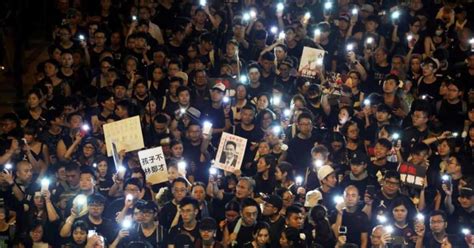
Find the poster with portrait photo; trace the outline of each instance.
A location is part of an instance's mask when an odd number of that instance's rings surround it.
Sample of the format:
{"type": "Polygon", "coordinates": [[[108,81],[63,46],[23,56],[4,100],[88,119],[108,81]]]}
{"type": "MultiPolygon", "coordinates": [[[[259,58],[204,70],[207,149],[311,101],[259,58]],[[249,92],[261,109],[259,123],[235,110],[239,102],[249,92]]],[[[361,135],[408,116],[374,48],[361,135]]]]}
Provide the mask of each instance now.
{"type": "Polygon", "coordinates": [[[224,132],[221,137],[216,156],[214,166],[215,167],[222,169],[226,171],[233,172],[240,169],[244,157],[247,139],[234,135],[224,132]]]}

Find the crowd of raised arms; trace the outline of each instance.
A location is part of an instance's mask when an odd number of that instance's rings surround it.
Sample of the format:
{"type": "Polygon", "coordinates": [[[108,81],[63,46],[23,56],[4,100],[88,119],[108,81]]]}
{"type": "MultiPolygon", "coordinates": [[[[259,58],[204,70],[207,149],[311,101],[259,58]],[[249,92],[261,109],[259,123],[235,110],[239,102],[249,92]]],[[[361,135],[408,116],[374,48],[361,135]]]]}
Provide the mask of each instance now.
{"type": "Polygon", "coordinates": [[[23,107],[1,115],[0,158],[0,247],[77,248],[177,247],[301,248],[306,247],[428,247],[433,248],[474,247],[474,101],[474,22],[468,14],[474,5],[453,0],[376,0],[198,0],[123,0],[77,1],[57,0],[49,6],[54,24],[47,60],[37,63],[33,86],[24,97],[23,107]],[[148,182],[137,151],[118,150],[115,156],[107,156],[104,125],[137,116],[140,120],[145,149],[161,147],[166,161],[167,181],[158,185],[148,182]],[[236,144],[226,143],[225,153],[231,157],[244,154],[232,173],[216,168],[216,155],[223,132],[247,139],[246,147],[235,150],[236,144]],[[305,63],[304,47],[324,50],[324,57],[305,63]]]}

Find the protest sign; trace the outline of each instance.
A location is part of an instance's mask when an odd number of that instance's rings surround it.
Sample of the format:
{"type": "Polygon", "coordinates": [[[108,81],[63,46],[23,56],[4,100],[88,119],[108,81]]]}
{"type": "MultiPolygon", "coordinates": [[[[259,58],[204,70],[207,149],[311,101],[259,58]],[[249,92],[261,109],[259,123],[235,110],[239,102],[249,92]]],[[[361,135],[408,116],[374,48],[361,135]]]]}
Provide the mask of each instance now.
{"type": "Polygon", "coordinates": [[[325,51],[320,49],[317,49],[309,47],[305,47],[304,46],[302,55],[300,59],[300,63],[298,71],[302,77],[313,78],[315,78],[322,73],[323,68],[323,64],[325,51]]]}
{"type": "Polygon", "coordinates": [[[112,156],[112,143],[114,143],[118,152],[120,152],[123,148],[127,152],[136,150],[144,148],[144,144],[139,115],[136,116],[132,117],[118,121],[106,124],[103,125],[106,146],[107,150],[107,154],[109,157],[112,156]]]}
{"type": "Polygon", "coordinates": [[[402,163],[399,168],[399,171],[402,184],[415,188],[420,189],[422,189],[425,183],[425,179],[426,173],[427,168],[423,166],[419,165],[415,165],[410,163],[402,163]]]}
{"type": "Polygon", "coordinates": [[[146,181],[152,184],[157,184],[168,181],[168,175],[165,157],[163,153],[162,146],[153,148],[141,151],[138,152],[139,160],[142,168],[145,173],[146,181]]]}
{"type": "Polygon", "coordinates": [[[240,169],[243,159],[245,152],[246,145],[247,139],[234,135],[224,132],[221,137],[216,156],[214,167],[222,169],[226,171],[233,172],[240,169]]]}

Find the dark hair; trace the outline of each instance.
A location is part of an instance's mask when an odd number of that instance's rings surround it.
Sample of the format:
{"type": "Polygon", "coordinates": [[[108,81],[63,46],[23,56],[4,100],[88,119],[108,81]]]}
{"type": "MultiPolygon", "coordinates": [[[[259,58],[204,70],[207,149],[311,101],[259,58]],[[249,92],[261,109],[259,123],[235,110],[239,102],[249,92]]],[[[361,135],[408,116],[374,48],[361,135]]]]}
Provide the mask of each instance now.
{"type": "Polygon", "coordinates": [[[382,138],[380,140],[379,138],[376,142],[376,144],[380,144],[381,145],[389,150],[393,149],[392,148],[392,144],[388,139],[382,138]]]}
{"type": "Polygon", "coordinates": [[[187,205],[191,204],[192,205],[194,209],[199,209],[199,204],[198,200],[195,199],[191,197],[187,196],[185,197],[181,200],[179,204],[180,208],[182,208],[187,205]]]}
{"type": "Polygon", "coordinates": [[[288,219],[289,219],[292,214],[301,214],[302,212],[302,211],[300,207],[295,205],[290,205],[292,206],[287,207],[286,211],[286,215],[285,218],[288,219]]]}
{"type": "Polygon", "coordinates": [[[285,161],[282,162],[277,165],[277,166],[283,175],[286,171],[287,175],[287,179],[293,180],[294,179],[294,175],[293,168],[292,164],[285,161]]]}
{"type": "Polygon", "coordinates": [[[176,91],[176,93],[177,97],[181,92],[188,91],[189,94],[191,91],[191,89],[185,86],[179,86],[176,91]]]}
{"type": "Polygon", "coordinates": [[[303,112],[298,116],[297,120],[298,124],[301,120],[302,119],[310,119],[312,123],[313,121],[313,117],[311,113],[307,112],[303,112]]]}
{"type": "Polygon", "coordinates": [[[88,225],[85,221],[78,219],[74,221],[72,227],[71,226],[71,231],[73,231],[78,228],[80,228],[82,230],[87,231],[89,230],[89,226],[88,225]]]}
{"type": "Polygon", "coordinates": [[[80,169],[80,175],[85,174],[89,174],[95,179],[93,180],[97,180],[95,172],[90,166],[81,166],[80,169]]]}
{"type": "Polygon", "coordinates": [[[252,206],[256,207],[258,211],[258,212],[260,216],[260,208],[258,203],[252,198],[246,198],[242,200],[240,205],[240,209],[242,212],[244,208],[252,206]]]}
{"type": "Polygon", "coordinates": [[[141,191],[142,191],[144,187],[144,186],[141,180],[137,178],[129,178],[129,179],[125,181],[123,188],[124,190],[130,183],[130,185],[134,185],[138,187],[140,192],[141,191]]]}
{"type": "Polygon", "coordinates": [[[236,200],[232,200],[226,204],[225,207],[225,211],[233,211],[240,212],[240,206],[239,202],[236,201],[236,200]]]}
{"type": "Polygon", "coordinates": [[[417,210],[409,199],[409,198],[402,197],[398,197],[394,199],[388,207],[390,217],[393,217],[393,209],[399,206],[403,206],[407,209],[407,213],[406,220],[408,222],[412,221],[414,219],[417,212],[417,210]]]}
{"type": "Polygon", "coordinates": [[[434,216],[442,216],[442,217],[445,222],[447,221],[447,217],[446,212],[445,212],[442,210],[435,210],[430,213],[430,218],[434,216]]]}
{"type": "Polygon", "coordinates": [[[419,154],[423,152],[429,153],[430,151],[430,147],[426,144],[422,142],[420,142],[415,144],[414,145],[410,150],[410,154],[419,154]]]}
{"type": "Polygon", "coordinates": [[[259,231],[263,229],[267,229],[270,233],[270,226],[267,222],[261,221],[259,223],[258,221],[253,231],[253,234],[254,236],[258,234],[259,231]]]}
{"type": "Polygon", "coordinates": [[[174,187],[176,183],[180,182],[186,185],[187,185],[187,183],[186,179],[182,178],[183,177],[179,177],[175,179],[172,183],[172,187],[174,187]]]}
{"type": "Polygon", "coordinates": [[[400,181],[400,176],[399,172],[398,172],[394,170],[388,170],[385,172],[384,179],[388,179],[393,178],[399,181],[400,181]]]}
{"type": "Polygon", "coordinates": [[[350,126],[355,125],[356,125],[358,129],[359,128],[358,124],[354,121],[350,120],[348,121],[343,125],[341,129],[341,133],[345,136],[349,135],[348,134],[348,130],[350,126]]]}
{"type": "Polygon", "coordinates": [[[166,123],[164,124],[168,123],[168,118],[165,114],[161,113],[160,113],[156,115],[154,119],[154,122],[159,123],[166,123]]]}
{"type": "Polygon", "coordinates": [[[235,149],[237,149],[237,146],[236,142],[232,141],[227,141],[225,144],[226,148],[229,144],[230,145],[234,146],[235,149]]]}

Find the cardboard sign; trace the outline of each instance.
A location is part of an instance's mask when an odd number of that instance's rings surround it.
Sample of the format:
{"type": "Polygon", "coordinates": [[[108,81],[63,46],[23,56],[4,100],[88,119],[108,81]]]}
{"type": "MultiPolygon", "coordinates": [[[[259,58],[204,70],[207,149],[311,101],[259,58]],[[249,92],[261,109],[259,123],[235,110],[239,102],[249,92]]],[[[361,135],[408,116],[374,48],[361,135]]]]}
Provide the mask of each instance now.
{"type": "Polygon", "coordinates": [[[419,165],[414,165],[410,163],[404,163],[399,166],[399,171],[402,184],[419,189],[422,189],[425,183],[425,179],[426,173],[427,168],[423,166],[419,165]]]}
{"type": "Polygon", "coordinates": [[[317,78],[322,72],[324,64],[323,65],[325,51],[320,49],[317,49],[305,46],[303,49],[302,55],[300,59],[300,63],[298,71],[302,77],[313,78],[317,78]]]}
{"type": "Polygon", "coordinates": [[[127,152],[136,150],[144,148],[144,144],[140,121],[139,115],[122,120],[106,124],[103,126],[106,146],[107,150],[107,154],[109,157],[112,156],[112,143],[114,143],[118,152],[123,149],[127,152]]]}
{"type": "Polygon", "coordinates": [[[152,184],[157,184],[168,181],[168,175],[165,157],[163,153],[162,147],[155,147],[147,150],[139,151],[138,154],[141,166],[144,172],[146,177],[146,181],[152,184]]]}
{"type": "Polygon", "coordinates": [[[240,169],[244,157],[247,139],[234,135],[224,132],[221,137],[216,156],[214,166],[215,167],[222,169],[226,171],[233,172],[240,169]]]}

